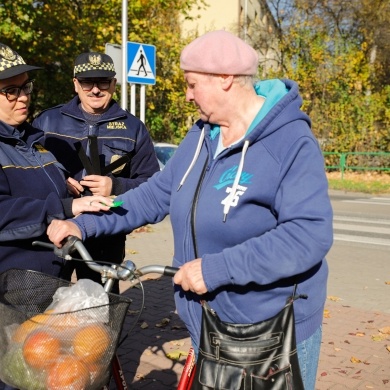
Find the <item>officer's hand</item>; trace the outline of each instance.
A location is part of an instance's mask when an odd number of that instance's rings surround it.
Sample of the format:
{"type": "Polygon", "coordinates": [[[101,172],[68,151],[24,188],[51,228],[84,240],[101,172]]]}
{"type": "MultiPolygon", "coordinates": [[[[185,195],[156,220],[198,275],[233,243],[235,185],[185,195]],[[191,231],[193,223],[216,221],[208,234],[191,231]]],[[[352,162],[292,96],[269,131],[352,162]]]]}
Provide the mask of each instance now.
{"type": "Polygon", "coordinates": [[[112,186],[112,180],[111,178],[107,176],[93,175],[86,175],[80,182],[80,184],[84,187],[88,188],[93,195],[111,196],[112,186]]]}
{"type": "Polygon", "coordinates": [[[69,193],[74,197],[80,197],[81,194],[84,190],[83,186],[76,180],[70,177],[69,177],[66,182],[69,193]]]}

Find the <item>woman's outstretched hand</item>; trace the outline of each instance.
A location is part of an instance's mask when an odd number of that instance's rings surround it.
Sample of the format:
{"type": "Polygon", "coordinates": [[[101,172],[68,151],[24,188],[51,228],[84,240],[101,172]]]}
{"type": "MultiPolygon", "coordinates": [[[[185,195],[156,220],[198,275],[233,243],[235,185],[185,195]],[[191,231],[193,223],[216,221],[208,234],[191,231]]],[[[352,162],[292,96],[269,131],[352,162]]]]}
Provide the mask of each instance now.
{"type": "Polygon", "coordinates": [[[50,224],[47,229],[47,234],[50,240],[56,247],[61,248],[62,246],[62,241],[69,236],[75,236],[82,240],[82,235],[80,229],[76,224],[69,220],[53,220],[50,224]]]}

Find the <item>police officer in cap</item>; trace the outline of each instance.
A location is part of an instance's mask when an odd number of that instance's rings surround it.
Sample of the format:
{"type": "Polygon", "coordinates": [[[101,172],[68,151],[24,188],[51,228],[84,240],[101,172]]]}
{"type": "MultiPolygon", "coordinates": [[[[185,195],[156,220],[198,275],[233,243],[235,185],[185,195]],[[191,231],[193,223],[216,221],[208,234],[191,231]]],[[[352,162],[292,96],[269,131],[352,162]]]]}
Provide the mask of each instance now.
{"type": "MultiPolygon", "coordinates": [[[[120,107],[113,97],[116,87],[116,74],[112,58],[104,53],[94,52],[81,53],[75,60],[73,77],[74,89],[77,95],[67,103],[45,110],[32,123],[45,132],[45,147],[52,152],[68,171],[69,175],[68,183],[72,188],[75,198],[87,194],[115,197],[140,185],[160,169],[152,140],[146,127],[139,119],[120,107]]],[[[114,236],[90,240],[85,243],[93,259],[120,264],[124,257],[126,235],[120,234],[114,236]]],[[[78,278],[87,278],[100,282],[100,275],[90,270],[85,264],[79,262],[75,264],[69,263],[69,278],[75,267],[78,278]]],[[[119,291],[117,284],[114,292],[119,291]]]]}

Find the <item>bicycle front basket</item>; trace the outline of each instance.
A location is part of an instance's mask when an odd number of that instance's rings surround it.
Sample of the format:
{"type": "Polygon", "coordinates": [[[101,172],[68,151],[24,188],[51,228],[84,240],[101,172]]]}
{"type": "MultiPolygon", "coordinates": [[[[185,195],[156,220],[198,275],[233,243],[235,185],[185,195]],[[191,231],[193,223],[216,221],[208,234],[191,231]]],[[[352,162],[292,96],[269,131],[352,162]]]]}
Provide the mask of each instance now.
{"type": "Polygon", "coordinates": [[[126,313],[131,300],[125,297],[109,293],[108,303],[80,310],[58,313],[47,309],[52,302],[52,297],[59,287],[70,287],[72,283],[35,271],[16,269],[10,269],[0,274],[0,379],[5,383],[23,390],[58,389],[65,390],[84,389],[88,390],[102,387],[108,381],[111,362],[116,350],[126,313]]]}

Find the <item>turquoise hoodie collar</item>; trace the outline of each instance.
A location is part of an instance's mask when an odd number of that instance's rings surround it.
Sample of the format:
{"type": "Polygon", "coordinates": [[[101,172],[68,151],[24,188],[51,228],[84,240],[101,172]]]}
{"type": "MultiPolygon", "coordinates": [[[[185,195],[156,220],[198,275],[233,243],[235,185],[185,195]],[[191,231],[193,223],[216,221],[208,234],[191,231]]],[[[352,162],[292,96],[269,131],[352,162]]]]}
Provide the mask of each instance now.
{"type": "MultiPolygon", "coordinates": [[[[281,80],[277,79],[266,80],[257,82],[254,86],[257,95],[264,97],[265,101],[262,107],[252,122],[246,133],[246,135],[250,133],[261,121],[275,105],[279,101],[289,92],[286,86],[281,80]]],[[[210,124],[210,137],[213,141],[220,132],[220,126],[218,125],[210,124]]]]}

